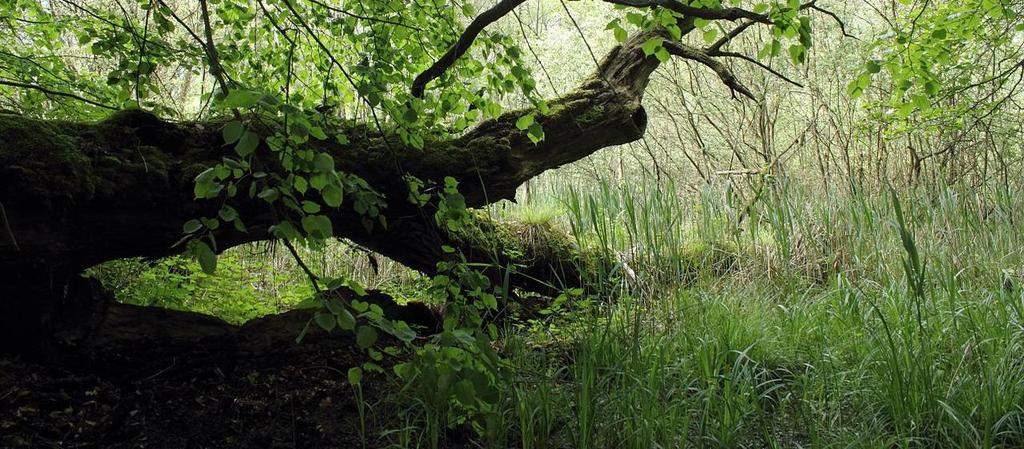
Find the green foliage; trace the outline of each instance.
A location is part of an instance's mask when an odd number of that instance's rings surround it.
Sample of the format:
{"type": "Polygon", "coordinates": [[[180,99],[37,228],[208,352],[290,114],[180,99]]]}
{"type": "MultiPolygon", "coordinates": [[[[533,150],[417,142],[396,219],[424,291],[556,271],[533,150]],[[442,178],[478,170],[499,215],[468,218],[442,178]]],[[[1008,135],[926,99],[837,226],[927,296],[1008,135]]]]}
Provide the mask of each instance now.
{"type": "Polygon", "coordinates": [[[455,262],[439,262],[439,274],[433,277],[427,293],[436,301],[446,304],[443,331],[415,350],[410,361],[397,364],[393,370],[405,383],[404,391],[417,403],[421,404],[428,440],[432,448],[440,447],[443,430],[468,423],[479,436],[490,438],[503,431],[497,421],[500,417],[501,393],[507,367],[492,346],[492,340],[498,337],[497,328],[491,323],[484,332],[483,313],[497,311],[497,298],[507,296],[507,291],[495,290],[487,278],[472,268],[462,259],[455,262]]]}
{"type": "Polygon", "coordinates": [[[220,257],[216,274],[209,274],[199,263],[185,257],[173,257],[153,263],[132,259],[109,262],[91,269],[89,274],[98,278],[124,303],[197,312],[215,316],[234,324],[241,324],[251,319],[291,310],[310,294],[309,286],[296,282],[293,275],[273,268],[267,261],[245,257],[236,251],[220,257]]]}
{"type": "Polygon", "coordinates": [[[918,2],[904,1],[892,29],[879,36],[872,46],[873,57],[864,63],[863,70],[848,86],[848,92],[855,97],[861,96],[874,80],[882,78],[888,87],[888,95],[874,104],[895,122],[902,122],[914,117],[926,122],[940,122],[945,126],[969,126],[965,115],[984,112],[1000,105],[1001,88],[1009,87],[1013,81],[1014,66],[993,62],[992,58],[1004,58],[1008,61],[1019,61],[1018,44],[1024,30],[1024,16],[1019,1],[969,0],[965,1],[934,1],[918,2]],[[967,101],[958,102],[950,101],[968,94],[967,101]]]}
{"type": "MultiPolygon", "coordinates": [[[[267,102],[291,106],[288,112],[311,111],[326,103],[345,113],[369,107],[383,115],[374,117],[397,127],[404,144],[421,148],[426,137],[445,132],[452,119],[455,133],[485,117],[495,117],[501,112],[500,98],[515,92],[539,104],[535,83],[522,59],[522,51],[515,40],[501,32],[485,31],[474,44],[475,57],[462,59],[449,73],[433,83],[425,98],[412,98],[407,89],[413,79],[454,43],[453,26],[473,13],[473,8],[451,8],[444,4],[417,4],[415,8],[399,7],[387,1],[337,6],[327,2],[288,2],[273,0],[255,4],[246,1],[224,0],[207,3],[219,67],[211,67],[211,73],[228,81],[229,93],[213,90],[204,85],[186,85],[188,95],[200,96],[200,103],[181,108],[160,80],[178,70],[189,76],[198,75],[210,64],[203,26],[181,21],[191,3],[140,0],[120,9],[111,5],[84,3],[67,11],[34,1],[5,2],[0,8],[0,17],[17,19],[22,39],[5,38],[1,43],[11,51],[3,53],[3,75],[18,79],[31,79],[56,90],[84,91],[100,102],[118,108],[137,105],[164,115],[184,116],[209,113],[203,104],[216,99],[224,109],[248,109],[267,102]],[[54,56],[67,50],[87,52],[101,61],[100,70],[80,71],[73,62],[54,56]],[[320,36],[346,36],[345,40],[327,39],[320,36]],[[297,84],[294,80],[318,80],[297,84]]],[[[30,109],[41,106],[46,96],[40,92],[25,91],[21,106],[30,109]]],[[[97,112],[74,107],[50,112],[71,115],[97,112]]],[[[327,137],[321,128],[306,128],[307,132],[320,139],[327,137]]]]}
{"type": "Polygon", "coordinates": [[[435,215],[435,219],[439,226],[449,229],[451,231],[457,231],[470,223],[472,218],[466,207],[465,198],[457,191],[458,181],[451,177],[446,177],[444,186],[441,194],[438,199],[438,209],[435,215]]]}

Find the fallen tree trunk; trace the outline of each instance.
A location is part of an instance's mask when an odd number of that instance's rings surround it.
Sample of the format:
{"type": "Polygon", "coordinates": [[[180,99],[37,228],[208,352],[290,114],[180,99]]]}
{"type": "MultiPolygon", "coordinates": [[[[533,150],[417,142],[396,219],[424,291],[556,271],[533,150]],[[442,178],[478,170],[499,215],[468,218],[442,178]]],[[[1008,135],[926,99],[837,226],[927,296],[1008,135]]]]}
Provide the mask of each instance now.
{"type": "MultiPolygon", "coordinates": [[[[130,369],[134,362],[162,360],[198,353],[234,353],[255,356],[292,346],[300,334],[306,342],[328,338],[351,340],[350,333],[342,331],[327,332],[311,322],[315,310],[302,309],[261,317],[240,325],[234,325],[217,318],[197,313],[118,303],[110,292],[95,279],[79,279],[71,280],[66,291],[66,310],[57,327],[52,350],[68,361],[112,363],[130,369]]],[[[433,334],[441,329],[441,317],[422,304],[397,305],[390,296],[377,291],[369,291],[361,300],[380,306],[385,317],[404,321],[421,334],[433,334]]],[[[334,293],[347,299],[358,298],[353,291],[342,288],[334,293]]]]}
{"type": "MultiPolygon", "coordinates": [[[[182,224],[193,218],[215,215],[221,204],[193,199],[194,177],[232,152],[221,137],[224,122],[172,123],[138,110],[125,110],[97,123],[71,123],[0,114],[0,249],[0,272],[5,273],[0,326],[11,335],[0,337],[8,343],[51,327],[47,317],[59,313],[69,280],[88,267],[104,261],[132,257],[163,257],[182,250],[172,245],[182,237],[182,224]]],[[[639,36],[612,51],[594,76],[573,92],[550,103],[550,114],[517,110],[485,123],[453,140],[427,142],[424,150],[395,146],[395,142],[358,125],[333,131],[348,136],[348,145],[329,140],[310,143],[334,156],[338,170],[360,176],[385,198],[387,226],[367,230],[349,204],[328,213],[334,224],[334,233],[417,270],[431,272],[446,255],[440,247],[447,244],[460,248],[470,261],[517,267],[512,286],[538,291],[579,283],[581,276],[572,260],[573,247],[562,239],[541,239],[555,244],[542,249],[518,239],[515,229],[481,218],[475,229],[506,237],[454,235],[436,226],[431,213],[409,202],[406,174],[441,185],[446,176],[458,179],[468,207],[480,207],[502,199],[513,199],[519,185],[543,172],[580,159],[600,149],[637,140],[644,134],[647,118],[640,101],[649,76],[659,63],[640,49],[645,37],[639,36]],[[536,145],[514,125],[519,117],[532,112],[544,128],[546,139],[536,145]]],[[[246,220],[246,233],[224,225],[214,232],[220,251],[239,244],[273,238],[269,231],[276,218],[263,201],[240,195],[230,202],[246,220]]]]}

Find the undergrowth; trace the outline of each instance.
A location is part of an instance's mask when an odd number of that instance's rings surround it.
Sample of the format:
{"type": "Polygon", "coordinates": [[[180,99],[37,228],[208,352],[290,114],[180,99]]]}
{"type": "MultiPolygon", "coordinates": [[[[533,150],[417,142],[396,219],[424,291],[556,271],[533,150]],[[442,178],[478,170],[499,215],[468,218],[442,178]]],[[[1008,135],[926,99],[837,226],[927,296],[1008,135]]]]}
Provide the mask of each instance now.
{"type": "MultiPolygon", "coordinates": [[[[931,191],[819,192],[777,179],[750,207],[727,190],[708,188],[694,195],[682,195],[671,185],[615,185],[605,180],[592,189],[555,184],[533,204],[499,206],[490,212],[498,219],[524,219],[564,229],[581,249],[600,248],[615,256],[585,288],[568,292],[539,317],[504,325],[495,344],[504,366],[490,409],[474,410],[475,444],[486,447],[557,448],[738,448],[742,447],[889,448],[1024,448],[1024,240],[1018,228],[1024,218],[1019,188],[973,188],[954,186],[931,191]]],[[[143,267],[141,274],[110,273],[118,267],[138,267],[139,261],[102,266],[109,279],[135,279],[117,288],[123,300],[135,302],[160,298],[164,305],[216,314],[234,322],[287,307],[304,294],[295,267],[267,265],[265,256],[236,251],[223,259],[227,268],[215,277],[207,277],[191,262],[171,259],[143,267]],[[245,278],[246,289],[227,288],[245,278]]],[[[375,406],[359,410],[371,424],[364,437],[372,446],[423,447],[454,445],[459,432],[440,428],[469,426],[450,402],[426,400],[439,386],[418,384],[375,406]]],[[[361,253],[349,251],[331,266],[365,282],[415,300],[424,280],[393,265],[374,271],[367,268],[361,253]]],[[[444,383],[444,371],[428,377],[444,383]]],[[[429,357],[460,357],[439,352],[429,357]]]]}

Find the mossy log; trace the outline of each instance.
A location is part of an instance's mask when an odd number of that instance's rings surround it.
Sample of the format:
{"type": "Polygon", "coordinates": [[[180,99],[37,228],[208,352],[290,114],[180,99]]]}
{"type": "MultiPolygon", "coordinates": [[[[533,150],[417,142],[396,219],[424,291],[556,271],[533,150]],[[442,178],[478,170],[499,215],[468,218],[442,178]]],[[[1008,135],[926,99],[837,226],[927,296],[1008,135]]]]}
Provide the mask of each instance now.
{"type": "MultiPolygon", "coordinates": [[[[271,358],[294,347],[297,337],[301,335],[303,344],[323,342],[327,340],[350,342],[353,338],[352,333],[339,330],[328,332],[311,323],[314,310],[300,309],[253,319],[241,325],[230,324],[218,318],[198,313],[117,303],[110,292],[94,279],[77,278],[68,283],[65,304],[75,310],[62,316],[48,345],[46,355],[66,362],[96,366],[106,372],[126,374],[165,367],[168,360],[198,366],[213,360],[225,363],[224,357],[271,358]]],[[[388,296],[378,291],[370,291],[358,299],[381,306],[384,316],[403,321],[422,334],[437,333],[441,327],[441,317],[421,303],[398,305],[388,296]]],[[[345,299],[357,298],[356,293],[343,287],[331,293],[345,299]]],[[[397,342],[389,338],[386,342],[391,345],[397,342]]]]}
{"type": "MultiPolygon", "coordinates": [[[[0,273],[5,273],[0,296],[0,341],[15,342],[49,328],[48,318],[59,314],[67,283],[86,268],[105,261],[131,257],[163,257],[182,250],[174,245],[182,236],[182,224],[193,218],[215,215],[221,202],[194,200],[193,186],[196,175],[234,152],[222,139],[223,121],[173,123],[140,110],[124,110],[98,123],[65,122],[0,113],[0,273]]],[[[442,185],[445,177],[457,178],[468,207],[481,207],[502,199],[512,199],[519,185],[543,172],[580,159],[606,147],[635,141],[643,135],[647,117],[639,101],[657,61],[642,54],[642,35],[613,50],[594,76],[568,95],[550,102],[550,112],[514,111],[485,122],[458,138],[428,142],[422,150],[397,145],[399,138],[383,136],[358,125],[332,130],[349,138],[344,146],[330,139],[311,143],[334,157],[337,169],[361,177],[385,199],[387,226],[367,230],[349,202],[329,213],[337,237],[344,237],[417,270],[431,272],[445,256],[441,245],[457,246],[471,261],[519,266],[511,285],[533,291],[580,282],[566,243],[543,249],[518,240],[515,228],[481,218],[475,232],[491,235],[453,236],[435,226],[432,213],[410,203],[404,174],[442,185]],[[534,113],[545,131],[546,139],[536,145],[514,123],[526,113],[534,113]]],[[[246,220],[246,233],[224,225],[214,232],[220,251],[239,244],[269,239],[274,216],[264,201],[241,194],[230,202],[246,220]]],[[[563,242],[555,236],[538,241],[563,242]]],[[[256,152],[268,155],[270,150],[261,146],[256,152]]]]}

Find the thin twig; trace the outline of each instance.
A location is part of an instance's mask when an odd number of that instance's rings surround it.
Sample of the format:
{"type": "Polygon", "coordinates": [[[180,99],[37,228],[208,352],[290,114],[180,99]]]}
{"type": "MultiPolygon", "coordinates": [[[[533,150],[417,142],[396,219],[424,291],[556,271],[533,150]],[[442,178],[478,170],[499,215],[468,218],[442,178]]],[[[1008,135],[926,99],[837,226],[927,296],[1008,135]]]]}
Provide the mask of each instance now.
{"type": "Polygon", "coordinates": [[[7,216],[5,208],[2,202],[0,202],[0,220],[2,220],[6,231],[16,251],[20,252],[20,248],[18,244],[14,234],[10,226],[10,223],[7,216]]]}
{"type": "Polygon", "coordinates": [[[319,278],[305,263],[288,238],[282,238],[281,240],[289,251],[298,265],[302,269],[309,279],[318,296],[322,293],[322,292],[319,286],[319,278]]]}
{"type": "Polygon", "coordinates": [[[666,41],[662,44],[669,54],[698,62],[710,68],[717,74],[724,84],[732,90],[734,99],[736,91],[753,100],[757,101],[757,99],[751,91],[739,81],[737,77],[723,64],[719,61],[712,58],[706,53],[699,49],[680,43],[672,41],[666,41]]]}
{"type": "Polygon", "coordinates": [[[860,40],[857,37],[847,32],[846,26],[844,22],[838,15],[831,11],[818,6],[813,2],[811,2],[808,7],[809,8],[824,14],[832,18],[838,25],[842,34],[846,37],[852,38],[856,40],[860,40]]]}
{"type": "Polygon", "coordinates": [[[708,56],[720,56],[737,58],[756,65],[762,69],[769,72],[779,78],[788,83],[801,88],[805,87],[804,85],[789,78],[774,69],[755,59],[743,54],[734,52],[718,51],[708,52],[708,56]]]}
{"type": "Polygon", "coordinates": [[[0,79],[0,85],[6,85],[8,86],[34,90],[42,92],[47,95],[59,96],[74,99],[98,107],[116,111],[118,108],[91,100],[72,93],[52,90],[38,85],[0,79]]]}
{"type": "Polygon", "coordinates": [[[438,60],[430,67],[415,78],[412,84],[411,92],[413,96],[418,98],[423,96],[427,84],[439,77],[468,51],[474,41],[485,28],[503,17],[527,0],[501,0],[496,5],[480,14],[470,23],[454,45],[438,60]]]}
{"type": "Polygon", "coordinates": [[[211,23],[209,17],[208,5],[206,0],[200,0],[201,12],[203,22],[206,41],[204,46],[208,57],[211,70],[211,74],[215,77],[225,94],[229,91],[229,87],[224,77],[225,73],[219,61],[219,56],[214,43],[211,23]]]}
{"type": "Polygon", "coordinates": [[[383,23],[406,28],[421,32],[423,31],[421,28],[400,22],[387,19],[378,18],[359,15],[324,3],[317,0],[308,0],[312,3],[334,12],[338,13],[360,20],[383,23]]]}
{"type": "Polygon", "coordinates": [[[534,49],[528,37],[523,23],[517,12],[513,9],[512,13],[517,21],[524,40],[528,49],[534,57],[545,76],[553,92],[556,96],[560,95],[557,88],[545,66],[534,49]]]}

